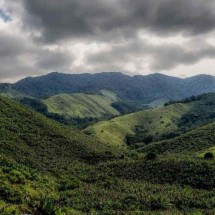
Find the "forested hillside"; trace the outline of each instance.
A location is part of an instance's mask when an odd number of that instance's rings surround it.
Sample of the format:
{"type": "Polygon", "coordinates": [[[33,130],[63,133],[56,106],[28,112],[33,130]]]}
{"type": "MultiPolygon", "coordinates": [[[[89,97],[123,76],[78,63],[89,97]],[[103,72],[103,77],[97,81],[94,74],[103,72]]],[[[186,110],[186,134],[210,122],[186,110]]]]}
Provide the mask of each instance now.
{"type": "Polygon", "coordinates": [[[101,89],[109,90],[115,93],[120,99],[139,102],[142,104],[147,104],[160,101],[166,101],[180,99],[199,94],[210,92],[215,92],[215,79],[213,76],[201,75],[189,78],[183,79],[167,76],[160,74],[155,74],[144,76],[139,75],[133,77],[119,73],[78,74],[71,74],[51,73],[47,75],[38,77],[28,77],[12,85],[15,90],[26,93],[34,97],[42,98],[64,93],[98,93],[101,89]]]}
{"type": "MultiPolygon", "coordinates": [[[[162,153],[152,149],[142,149],[144,153],[149,152],[156,152],[155,156],[139,153],[125,148],[103,143],[96,139],[85,135],[76,130],[61,125],[9,99],[0,97],[0,144],[1,148],[0,165],[0,213],[5,215],[26,213],[63,215],[84,214],[111,214],[112,212],[122,214],[132,213],[157,214],[197,214],[214,214],[214,186],[215,182],[214,167],[214,160],[204,160],[201,154],[209,151],[209,147],[214,146],[212,142],[206,144],[193,150],[190,154],[184,153],[187,146],[181,143],[182,150],[178,150],[179,155],[175,157],[175,151],[170,149],[173,155],[157,155],[162,153]]],[[[212,124],[196,132],[200,136],[194,141],[200,143],[205,142],[205,137],[215,131],[212,124]],[[201,134],[205,128],[210,128],[210,133],[201,134]]],[[[188,139],[189,132],[185,135],[188,139]]]]}

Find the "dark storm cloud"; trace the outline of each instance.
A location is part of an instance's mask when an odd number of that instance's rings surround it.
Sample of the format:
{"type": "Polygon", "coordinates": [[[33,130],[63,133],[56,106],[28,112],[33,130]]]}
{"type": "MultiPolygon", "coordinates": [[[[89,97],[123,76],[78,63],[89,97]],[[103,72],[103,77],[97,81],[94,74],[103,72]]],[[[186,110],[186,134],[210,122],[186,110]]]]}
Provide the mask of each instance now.
{"type": "Polygon", "coordinates": [[[203,43],[197,48],[187,44],[187,47],[182,47],[178,45],[172,45],[166,44],[156,45],[147,43],[139,40],[140,41],[134,41],[126,44],[118,45],[113,46],[111,49],[103,51],[93,55],[89,56],[87,60],[89,64],[95,65],[95,67],[100,68],[107,67],[107,65],[113,65],[113,68],[119,68],[127,62],[135,62],[135,60],[144,61],[144,58],[150,57],[151,61],[149,64],[150,69],[153,71],[167,70],[175,67],[182,64],[185,65],[190,65],[195,63],[205,58],[215,58],[215,46],[210,45],[206,43],[203,43]]]}
{"type": "Polygon", "coordinates": [[[112,5],[107,2],[98,0],[62,0],[64,1],[54,0],[50,1],[46,0],[24,0],[26,8],[29,13],[26,17],[26,22],[30,26],[34,26],[42,30],[42,32],[47,40],[63,39],[63,38],[72,36],[74,37],[82,35],[86,36],[90,35],[95,34],[97,30],[99,31],[102,24],[106,22],[109,17],[116,15],[111,11],[113,10],[112,5]]]}
{"type": "Polygon", "coordinates": [[[68,37],[75,37],[80,36],[84,38],[91,36],[93,40],[100,36],[105,36],[107,33],[111,36],[115,35],[110,32],[116,33],[123,37],[129,34],[133,35],[140,29],[147,29],[153,31],[158,34],[182,32],[186,34],[200,34],[211,31],[215,28],[215,0],[129,0],[74,0],[24,0],[28,15],[26,21],[29,25],[41,30],[45,39],[48,41],[54,41],[60,39],[64,39],[68,37]]]}
{"type": "MultiPolygon", "coordinates": [[[[168,69],[174,69],[179,65],[193,65],[204,59],[215,58],[213,35],[215,31],[215,0],[22,0],[18,1],[10,0],[2,0],[0,11],[0,68],[0,80],[15,79],[30,75],[38,75],[54,71],[78,72],[117,71],[123,71],[143,74],[163,70],[166,74],[168,69]],[[193,45],[192,42],[200,39],[199,41],[193,45]],[[176,45],[178,41],[181,45],[176,45]]],[[[196,66],[196,71],[189,71],[190,74],[198,74],[197,69],[201,70],[206,67],[211,75],[215,72],[205,62],[201,62],[201,67],[196,66]]]]}

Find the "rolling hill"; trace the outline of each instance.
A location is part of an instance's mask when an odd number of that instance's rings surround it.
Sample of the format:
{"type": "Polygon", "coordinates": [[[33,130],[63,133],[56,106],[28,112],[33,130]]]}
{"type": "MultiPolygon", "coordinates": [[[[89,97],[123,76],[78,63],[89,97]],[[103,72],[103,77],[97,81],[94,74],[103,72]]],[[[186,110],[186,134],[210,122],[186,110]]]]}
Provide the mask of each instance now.
{"type": "Polygon", "coordinates": [[[48,108],[48,112],[70,117],[77,118],[93,118],[97,119],[101,118],[110,117],[116,116],[120,114],[118,111],[111,106],[112,103],[117,101],[117,97],[112,93],[108,91],[101,91],[101,95],[94,95],[81,93],[71,94],[61,94],[53,96],[45,100],[44,101],[48,108]]]}
{"type": "Polygon", "coordinates": [[[215,182],[214,167],[214,161],[207,161],[197,156],[186,157],[182,153],[179,159],[173,155],[165,156],[159,156],[154,160],[147,159],[141,154],[108,144],[102,143],[96,139],[85,135],[79,131],[59,124],[9,99],[0,96],[0,213],[4,215],[28,213],[32,214],[64,215],[109,214],[113,212],[119,214],[134,214],[143,213],[147,215],[155,214],[214,214],[214,186],[215,182]]]}
{"type": "Polygon", "coordinates": [[[1,138],[0,142],[1,146],[1,153],[17,162],[24,164],[28,164],[30,167],[34,167],[43,170],[55,168],[59,171],[62,167],[57,165],[55,166],[57,159],[57,164],[61,165],[62,162],[68,168],[75,162],[79,162],[88,163],[95,162],[100,159],[102,160],[108,157],[108,152],[113,153],[118,150],[117,149],[104,144],[100,144],[98,140],[92,138],[81,133],[77,130],[66,127],[46,118],[42,115],[28,109],[6,98],[0,97],[0,132],[1,138]]]}
{"type": "Polygon", "coordinates": [[[171,103],[171,105],[163,106],[165,107],[147,110],[118,117],[108,121],[104,121],[88,127],[84,132],[92,135],[97,137],[103,142],[115,145],[125,145],[125,143],[132,145],[136,145],[136,147],[146,144],[164,139],[168,139],[181,134],[189,130],[215,120],[215,94],[211,93],[212,94],[204,94],[200,96],[194,97],[189,98],[179,102],[171,103]]]}
{"type": "Polygon", "coordinates": [[[215,92],[215,79],[213,76],[201,75],[189,78],[183,79],[167,76],[160,74],[155,74],[144,76],[138,75],[133,77],[119,73],[113,73],[83,74],[72,74],[50,73],[50,74],[38,77],[28,77],[12,85],[13,89],[23,93],[26,93],[34,97],[43,98],[52,96],[57,94],[72,93],[90,93],[94,94],[99,92],[101,90],[108,90],[113,92],[122,100],[138,102],[142,104],[147,104],[151,103],[160,105],[161,101],[165,102],[171,100],[175,100],[185,98],[194,95],[210,92],[215,92]]]}
{"type": "Polygon", "coordinates": [[[150,144],[149,145],[142,148],[141,150],[147,153],[148,152],[153,152],[157,154],[172,154],[176,153],[183,154],[204,154],[207,152],[212,152],[213,154],[215,143],[214,144],[215,132],[215,123],[211,123],[204,126],[198,128],[172,139],[159,142],[150,144]]]}
{"type": "Polygon", "coordinates": [[[27,97],[32,97],[28,95],[29,94],[23,93],[22,93],[18,91],[13,88],[13,85],[9,84],[1,84],[0,82],[0,95],[6,97],[14,99],[21,99],[27,97]]]}
{"type": "Polygon", "coordinates": [[[187,105],[180,104],[176,104],[168,107],[158,109],[154,109],[138,112],[115,118],[109,121],[104,121],[97,123],[94,125],[90,126],[83,131],[92,134],[97,137],[102,141],[115,145],[124,145],[126,142],[126,135],[135,135],[135,131],[137,127],[146,135],[144,136],[153,135],[153,136],[170,132],[175,131],[178,129],[177,123],[182,115],[188,111],[190,107],[187,105]]]}
{"type": "Polygon", "coordinates": [[[112,91],[102,90],[95,94],[84,93],[64,94],[59,94],[48,98],[43,100],[38,98],[33,97],[23,93],[21,93],[13,89],[11,85],[5,84],[0,85],[0,95],[7,98],[10,98],[22,104],[27,107],[40,113],[54,120],[63,124],[68,125],[75,127],[81,128],[85,128],[91,124],[95,123],[99,121],[112,118],[116,116],[122,115],[148,108],[148,106],[143,106],[138,103],[129,101],[124,101],[119,99],[112,91]]]}

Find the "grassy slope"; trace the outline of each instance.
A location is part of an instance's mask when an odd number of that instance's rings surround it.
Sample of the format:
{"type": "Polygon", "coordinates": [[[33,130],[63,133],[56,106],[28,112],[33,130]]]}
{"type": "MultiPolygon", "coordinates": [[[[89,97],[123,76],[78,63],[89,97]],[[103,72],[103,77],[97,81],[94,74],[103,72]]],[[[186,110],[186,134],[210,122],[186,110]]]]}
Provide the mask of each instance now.
{"type": "Polygon", "coordinates": [[[176,104],[158,109],[148,110],[130,114],[124,116],[118,117],[109,121],[100,122],[87,128],[85,131],[87,131],[98,137],[101,141],[115,145],[124,145],[126,136],[128,134],[134,134],[135,126],[141,126],[145,130],[145,134],[151,135],[155,135],[160,134],[176,131],[178,128],[177,124],[182,115],[187,112],[191,109],[191,105],[187,104],[176,104]]]}
{"type": "Polygon", "coordinates": [[[199,151],[210,150],[210,147],[213,147],[215,144],[214,140],[215,138],[215,123],[212,123],[193,130],[173,139],[165,141],[163,141],[151,144],[147,146],[142,149],[144,152],[154,152],[159,154],[180,153],[186,154],[187,153],[195,153],[199,151]]]}
{"type": "Polygon", "coordinates": [[[41,170],[46,169],[58,171],[63,168],[71,168],[73,162],[82,162],[87,163],[94,162],[105,159],[107,150],[113,153],[118,150],[112,148],[108,145],[100,144],[97,140],[82,134],[77,130],[65,127],[53,121],[49,120],[45,117],[22,106],[8,99],[0,97],[0,134],[1,138],[0,142],[1,148],[1,153],[16,160],[17,162],[30,165],[41,170]]]}
{"type": "Polygon", "coordinates": [[[36,207],[38,214],[69,215],[80,214],[110,214],[114,213],[121,214],[136,214],[140,213],[149,214],[214,214],[214,209],[214,163],[200,160],[190,160],[166,158],[160,158],[154,161],[147,161],[135,154],[133,158],[118,159],[121,149],[102,144],[93,139],[82,134],[75,130],[61,126],[56,123],[5,98],[0,98],[0,153],[0,213],[6,215],[15,214],[32,213],[36,207]],[[38,170],[31,170],[32,166],[38,170]],[[108,160],[108,162],[98,162],[108,160]]]}
{"type": "Polygon", "coordinates": [[[147,144],[151,142],[155,142],[166,139],[171,138],[178,135],[190,130],[209,123],[215,121],[215,93],[210,93],[208,94],[204,94],[196,97],[192,97],[179,102],[174,103],[171,105],[164,106],[163,108],[158,108],[150,110],[130,114],[107,121],[101,122],[91,126],[86,129],[87,133],[91,133],[100,138],[101,141],[111,143],[115,145],[119,144],[121,145],[125,143],[126,137],[129,144],[133,144],[138,143],[137,146],[144,145],[144,141],[147,144]]]}
{"type": "Polygon", "coordinates": [[[117,99],[115,95],[110,92],[106,91],[102,91],[103,95],[93,95],[81,93],[73,94],[62,94],[53,96],[43,101],[48,107],[48,111],[52,113],[56,113],[62,115],[67,115],[72,117],[87,118],[100,118],[106,116],[115,116],[119,115],[119,112],[112,107],[110,103],[117,101],[117,99]]]}

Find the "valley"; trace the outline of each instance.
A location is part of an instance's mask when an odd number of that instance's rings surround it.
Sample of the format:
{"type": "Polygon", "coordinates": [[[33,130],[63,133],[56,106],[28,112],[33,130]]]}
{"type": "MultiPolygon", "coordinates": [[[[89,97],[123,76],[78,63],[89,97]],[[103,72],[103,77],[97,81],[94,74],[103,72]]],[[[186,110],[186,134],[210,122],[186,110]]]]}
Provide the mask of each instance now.
{"type": "MultiPolygon", "coordinates": [[[[165,96],[160,97],[165,104],[154,105],[129,97],[123,97],[118,90],[102,89],[98,88],[90,91],[65,89],[66,84],[62,84],[62,79],[57,79],[55,92],[46,92],[44,81],[30,90],[19,90],[10,85],[1,85],[0,107],[0,213],[5,215],[26,213],[33,214],[63,215],[84,214],[139,214],[143,213],[147,215],[181,214],[214,214],[215,180],[214,140],[215,136],[215,94],[212,90],[203,94],[198,91],[191,97],[183,97],[179,96],[174,99],[169,99],[165,96]],[[61,93],[57,90],[61,84],[61,93]],[[39,93],[34,92],[37,88],[39,93]]],[[[25,80],[33,82],[45,77],[38,77],[25,80]]],[[[155,75],[156,79],[161,76],[155,75]]]]}

